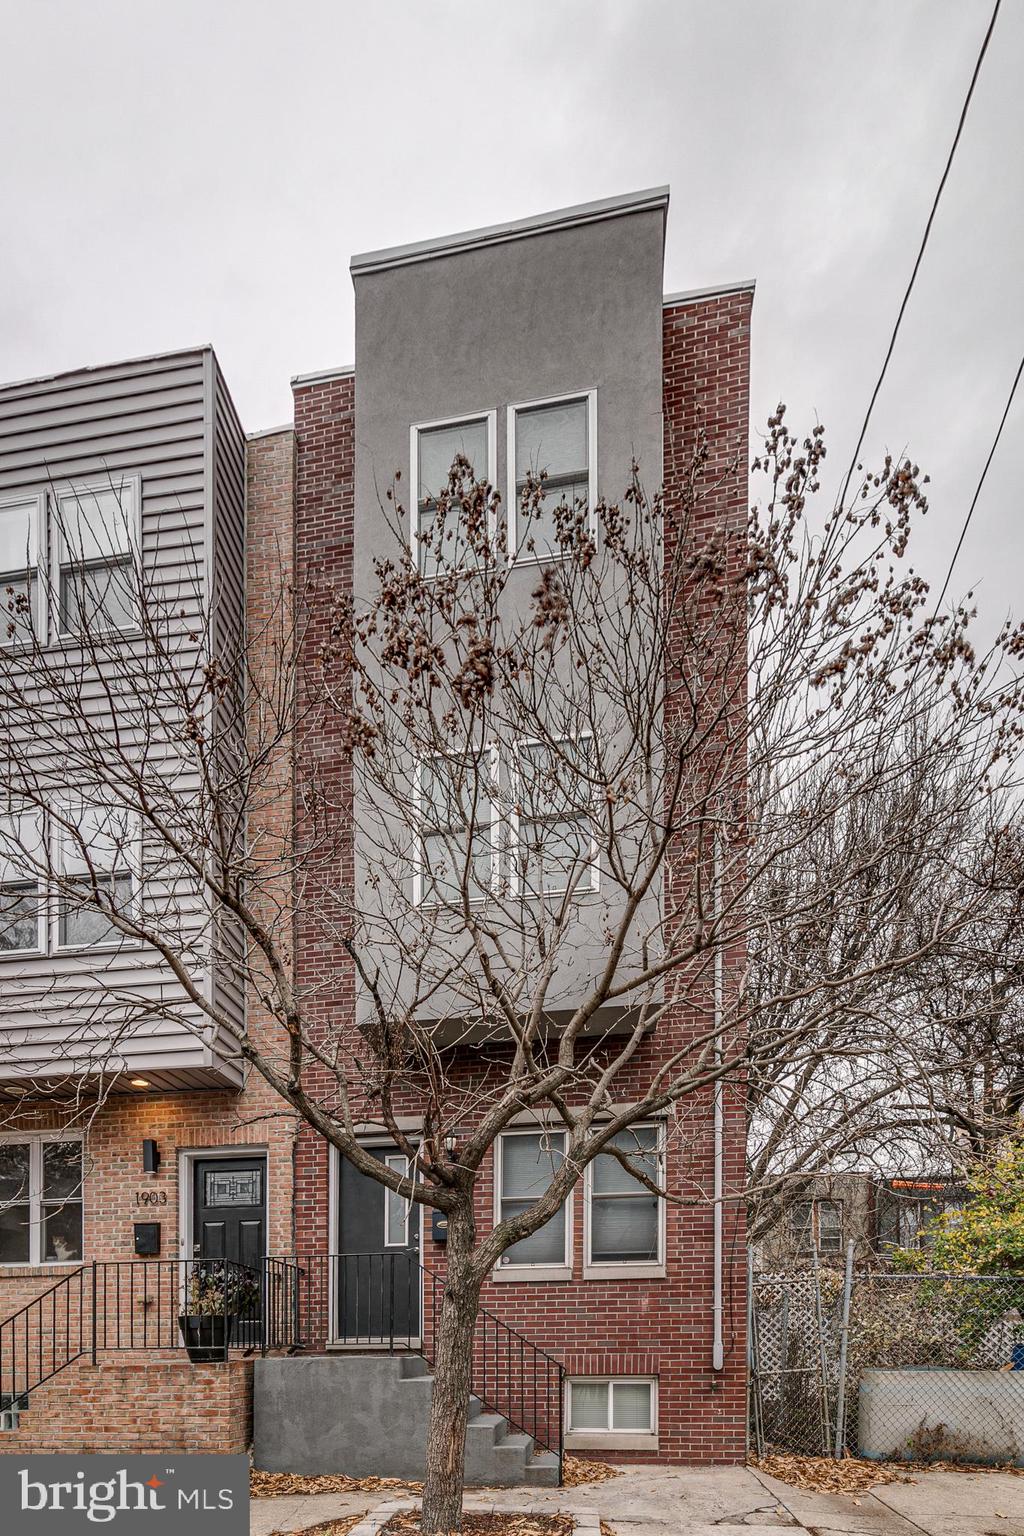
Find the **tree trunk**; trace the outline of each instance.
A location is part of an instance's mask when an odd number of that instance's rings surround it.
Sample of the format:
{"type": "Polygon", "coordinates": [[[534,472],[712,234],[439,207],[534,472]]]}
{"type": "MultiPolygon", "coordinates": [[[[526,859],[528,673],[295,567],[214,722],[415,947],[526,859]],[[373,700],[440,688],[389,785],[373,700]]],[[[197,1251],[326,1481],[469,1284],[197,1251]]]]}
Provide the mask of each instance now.
{"type": "Polygon", "coordinates": [[[466,1429],[472,1373],[474,1331],[479,1308],[480,1284],[470,1263],[474,1234],[472,1210],[449,1214],[447,1272],[440,1317],[434,1317],[433,1386],[421,1523],[423,1536],[446,1536],[461,1529],[466,1429]]]}

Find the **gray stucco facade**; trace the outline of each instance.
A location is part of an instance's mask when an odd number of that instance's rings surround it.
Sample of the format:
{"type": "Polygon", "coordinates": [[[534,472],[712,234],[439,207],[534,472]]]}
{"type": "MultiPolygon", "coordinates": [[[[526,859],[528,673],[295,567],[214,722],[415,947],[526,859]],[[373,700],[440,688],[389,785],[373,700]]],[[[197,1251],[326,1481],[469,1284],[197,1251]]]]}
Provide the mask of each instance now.
{"type": "MultiPolygon", "coordinates": [[[[487,477],[501,498],[504,519],[516,498],[509,471],[509,421],[515,407],[570,396],[588,396],[596,448],[596,496],[616,503],[629,488],[634,460],[649,495],[661,489],[663,449],[662,289],[667,189],[653,190],[540,218],[352,259],[356,324],[354,594],[357,606],[372,599],[375,559],[395,552],[394,512],[386,497],[392,488],[410,526],[416,499],[412,438],[419,426],[488,414],[492,436],[487,477]]],[[[575,904],[574,930],[548,994],[551,1017],[574,1007],[600,962],[614,898],[605,890],[581,893],[575,904]]],[[[515,608],[524,608],[539,579],[539,562],[520,553],[508,576],[506,598],[515,608]]],[[[459,1009],[440,993],[436,1016],[451,1018],[459,1009]]],[[[363,870],[379,851],[360,846],[357,832],[357,862],[363,870]]],[[[594,1030],[617,1028],[615,1019],[597,1016],[594,1030]]],[[[387,937],[374,950],[387,969],[387,937]]],[[[520,937],[513,923],[507,940],[512,954],[520,937]]],[[[509,765],[498,762],[496,773],[503,788],[509,765]]],[[[392,975],[400,969],[396,953],[391,953],[392,975]]]]}

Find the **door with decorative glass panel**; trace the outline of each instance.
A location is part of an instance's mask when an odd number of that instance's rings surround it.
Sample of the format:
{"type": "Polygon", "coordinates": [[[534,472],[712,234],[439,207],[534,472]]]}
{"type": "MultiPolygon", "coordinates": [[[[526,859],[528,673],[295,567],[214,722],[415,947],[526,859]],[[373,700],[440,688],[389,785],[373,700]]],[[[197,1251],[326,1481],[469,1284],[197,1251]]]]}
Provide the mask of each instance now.
{"type": "Polygon", "coordinates": [[[250,1346],[259,1341],[261,1275],[265,1250],[266,1210],[266,1159],[259,1155],[224,1158],[199,1158],[194,1163],[193,1220],[193,1252],[200,1289],[208,1279],[216,1283],[219,1273],[217,1261],[227,1260],[231,1265],[244,1266],[248,1274],[230,1269],[228,1276],[227,1310],[232,1316],[230,1342],[250,1346]]]}
{"type": "MultiPolygon", "coordinates": [[[[333,1309],[338,1343],[399,1345],[418,1341],[420,1333],[421,1299],[421,1273],[419,1263],[420,1212],[410,1201],[354,1167],[346,1158],[338,1157],[338,1243],[333,1265],[333,1309]]],[[[400,1174],[409,1173],[408,1159],[392,1145],[367,1146],[369,1154],[400,1174]]]]}

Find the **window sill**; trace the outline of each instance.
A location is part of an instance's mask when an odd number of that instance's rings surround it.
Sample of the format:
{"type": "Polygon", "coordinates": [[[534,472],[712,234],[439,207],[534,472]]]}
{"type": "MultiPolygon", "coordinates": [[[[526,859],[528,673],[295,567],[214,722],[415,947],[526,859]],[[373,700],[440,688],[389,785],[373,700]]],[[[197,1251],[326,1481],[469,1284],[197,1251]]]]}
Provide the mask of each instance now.
{"type": "Polygon", "coordinates": [[[618,1263],[584,1264],[583,1271],[583,1279],[588,1281],[665,1279],[667,1275],[665,1263],[630,1262],[623,1261],[618,1263]]]}
{"type": "Polygon", "coordinates": [[[492,1279],[501,1282],[570,1282],[573,1277],[571,1265],[499,1265],[492,1271],[492,1279]]]}
{"type": "Polygon", "coordinates": [[[579,1450],[658,1451],[658,1433],[640,1432],[636,1433],[579,1431],[566,1433],[564,1440],[564,1448],[568,1451],[579,1450]]]}

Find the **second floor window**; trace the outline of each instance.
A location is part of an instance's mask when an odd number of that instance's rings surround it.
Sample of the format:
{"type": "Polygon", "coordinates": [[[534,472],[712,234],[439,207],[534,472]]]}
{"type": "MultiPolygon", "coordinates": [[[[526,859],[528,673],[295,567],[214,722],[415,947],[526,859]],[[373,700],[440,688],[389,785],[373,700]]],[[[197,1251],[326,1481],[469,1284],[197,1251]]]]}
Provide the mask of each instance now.
{"type": "Polygon", "coordinates": [[[40,500],[37,496],[13,500],[0,501],[0,645],[16,645],[30,641],[37,624],[38,580],[38,545],[40,514],[40,500]]]}
{"type": "Polygon", "coordinates": [[[801,1255],[811,1255],[816,1247],[819,1254],[840,1254],[843,1248],[842,1202],[824,1199],[796,1202],[792,1212],[792,1224],[798,1250],[801,1255]]]}
{"type": "Polygon", "coordinates": [[[122,944],[125,938],[106,912],[128,911],[135,892],[136,830],[127,814],[95,803],[80,801],[61,808],[61,818],[69,824],[57,829],[59,867],[65,889],[59,900],[58,941],[61,948],[81,948],[122,944]]]}
{"type": "Polygon", "coordinates": [[[509,459],[514,468],[509,548],[515,558],[540,559],[558,554],[557,515],[558,507],[592,506],[596,493],[594,477],[595,394],[590,392],[581,396],[515,406],[509,410],[509,459]],[[536,487],[543,474],[543,497],[533,506],[529,488],[536,487]]]}
{"type": "Polygon", "coordinates": [[[33,811],[16,809],[0,818],[0,958],[9,954],[38,953],[44,947],[42,894],[39,872],[43,865],[39,815],[33,811]]]}
{"type": "Polygon", "coordinates": [[[53,1136],[0,1138],[0,1264],[28,1264],[81,1261],[83,1253],[82,1218],[83,1150],[81,1139],[53,1136]]]}
{"type": "Polygon", "coordinates": [[[513,789],[515,800],[515,877],[517,889],[526,896],[598,889],[599,873],[591,816],[593,739],[588,736],[554,742],[522,742],[518,746],[516,780],[513,789]]]}
{"type": "Polygon", "coordinates": [[[129,628],[137,622],[136,566],[138,505],[137,481],[126,479],[117,482],[77,488],[57,497],[58,617],[60,633],[71,635],[129,628]]]}
{"type": "Polygon", "coordinates": [[[472,480],[479,482],[490,479],[494,422],[493,412],[475,418],[414,427],[412,437],[416,507],[414,526],[415,553],[422,574],[434,576],[441,566],[458,566],[464,563],[467,551],[465,531],[460,525],[459,508],[448,507],[443,512],[439,503],[448,493],[453,464],[460,458],[469,462],[472,480]]]}
{"type": "Polygon", "coordinates": [[[435,755],[420,765],[418,789],[420,848],[416,898],[420,904],[461,905],[464,894],[470,900],[479,900],[493,888],[494,879],[491,783],[493,767],[490,752],[478,758],[435,755]]]}

